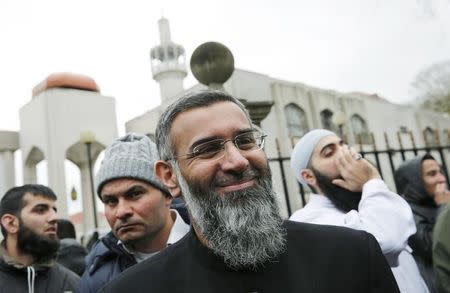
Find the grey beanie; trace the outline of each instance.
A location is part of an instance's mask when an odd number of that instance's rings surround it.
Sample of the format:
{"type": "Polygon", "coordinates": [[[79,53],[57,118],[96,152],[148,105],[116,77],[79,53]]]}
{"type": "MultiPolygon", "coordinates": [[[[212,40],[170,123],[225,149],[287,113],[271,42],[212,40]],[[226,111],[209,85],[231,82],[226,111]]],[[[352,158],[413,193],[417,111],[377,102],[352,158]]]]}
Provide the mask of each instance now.
{"type": "Polygon", "coordinates": [[[291,168],[295,176],[299,182],[305,186],[307,186],[307,183],[301,175],[300,171],[307,168],[309,162],[313,153],[313,151],[316,146],[321,139],[327,136],[333,135],[337,136],[334,132],[324,129],[314,129],[303,136],[296,144],[292,152],[291,157],[291,168]]]}
{"type": "Polygon", "coordinates": [[[159,189],[167,195],[170,195],[170,193],[159,180],[154,173],[154,164],[158,159],[156,146],[147,136],[134,133],[130,133],[115,140],[105,151],[105,155],[98,172],[96,175],[96,190],[99,197],[101,197],[101,190],[105,183],[114,179],[125,178],[137,179],[146,182],[159,189]]]}

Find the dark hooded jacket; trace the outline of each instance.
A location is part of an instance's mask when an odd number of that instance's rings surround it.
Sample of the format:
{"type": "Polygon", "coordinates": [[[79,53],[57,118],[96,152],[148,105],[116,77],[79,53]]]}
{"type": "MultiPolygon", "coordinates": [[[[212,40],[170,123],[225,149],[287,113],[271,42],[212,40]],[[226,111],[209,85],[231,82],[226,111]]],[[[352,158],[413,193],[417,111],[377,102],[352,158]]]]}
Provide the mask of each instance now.
{"type": "Polygon", "coordinates": [[[97,241],[86,258],[87,266],[79,285],[77,292],[83,293],[96,292],[106,284],[108,283],[123,271],[128,268],[136,264],[134,257],[125,251],[122,246],[117,245],[118,240],[111,231],[108,234],[97,241]]]}
{"type": "Polygon", "coordinates": [[[32,264],[30,267],[14,262],[8,255],[2,244],[0,250],[0,293],[20,293],[28,292],[43,293],[53,293],[74,292],[80,279],[75,273],[64,267],[56,263],[52,260],[47,263],[32,264]]]}
{"type": "Polygon", "coordinates": [[[441,209],[436,204],[431,196],[427,193],[422,179],[421,164],[424,159],[434,159],[431,155],[426,154],[405,162],[395,171],[395,182],[398,194],[402,195],[411,207],[414,216],[417,232],[409,238],[408,242],[413,251],[413,255],[418,265],[420,271],[431,292],[436,292],[436,277],[433,270],[432,251],[432,238],[433,230],[438,214],[441,209]]]}
{"type": "Polygon", "coordinates": [[[79,243],[76,239],[70,238],[65,238],[60,240],[60,247],[58,251],[57,258],[57,262],[62,265],[81,276],[86,268],[85,258],[88,252],[86,248],[79,243]]]}

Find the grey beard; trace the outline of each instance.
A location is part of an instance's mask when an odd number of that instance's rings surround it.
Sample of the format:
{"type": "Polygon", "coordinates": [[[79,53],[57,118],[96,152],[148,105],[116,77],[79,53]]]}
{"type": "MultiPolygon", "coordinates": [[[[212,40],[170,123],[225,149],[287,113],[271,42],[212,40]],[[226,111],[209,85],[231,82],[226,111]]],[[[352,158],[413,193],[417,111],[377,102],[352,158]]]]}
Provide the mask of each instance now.
{"type": "MultiPolygon", "coordinates": [[[[224,259],[225,264],[232,269],[248,269],[255,270],[259,267],[271,261],[285,250],[285,237],[286,233],[282,225],[282,221],[279,210],[271,184],[270,170],[268,169],[264,178],[260,178],[258,186],[239,191],[228,193],[223,196],[211,191],[212,187],[206,191],[194,184],[189,185],[181,173],[177,164],[175,163],[174,169],[193,222],[199,228],[205,239],[209,248],[224,259]]],[[[247,173],[257,171],[247,170],[247,173]]]]}

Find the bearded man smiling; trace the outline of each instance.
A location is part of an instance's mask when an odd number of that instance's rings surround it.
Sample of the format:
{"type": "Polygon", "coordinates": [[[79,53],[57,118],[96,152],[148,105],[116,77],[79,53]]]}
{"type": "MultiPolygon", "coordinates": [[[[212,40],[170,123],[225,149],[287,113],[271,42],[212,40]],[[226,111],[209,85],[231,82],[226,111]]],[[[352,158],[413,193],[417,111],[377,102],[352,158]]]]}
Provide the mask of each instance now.
{"type": "Polygon", "coordinates": [[[237,99],[225,93],[217,91],[204,91],[185,95],[169,106],[160,117],[156,131],[156,142],[161,160],[155,164],[155,172],[174,197],[184,197],[191,217],[192,228],[187,236],[158,255],[127,270],[100,292],[121,292],[128,290],[135,292],[326,292],[398,292],[394,279],[375,239],[367,233],[353,230],[283,221],[280,216],[267,158],[263,150],[266,136],[261,130],[253,125],[246,109],[237,99]]]}

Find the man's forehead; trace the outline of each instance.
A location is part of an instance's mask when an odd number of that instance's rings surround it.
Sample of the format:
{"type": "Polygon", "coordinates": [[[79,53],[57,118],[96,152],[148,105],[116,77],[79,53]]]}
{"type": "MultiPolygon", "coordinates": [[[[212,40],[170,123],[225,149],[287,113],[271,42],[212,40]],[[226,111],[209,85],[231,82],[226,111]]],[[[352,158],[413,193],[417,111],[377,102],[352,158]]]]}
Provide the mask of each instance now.
{"type": "Polygon", "coordinates": [[[422,169],[427,170],[435,168],[438,168],[439,170],[440,166],[439,164],[436,160],[432,159],[425,159],[427,160],[422,161],[422,169]]]}
{"type": "Polygon", "coordinates": [[[44,203],[49,204],[47,203],[53,204],[56,202],[55,200],[50,198],[47,196],[40,194],[35,195],[27,192],[23,197],[24,207],[30,206],[34,206],[38,204],[44,203]]]}
{"type": "Polygon", "coordinates": [[[182,137],[190,141],[206,136],[221,135],[220,132],[232,131],[230,132],[237,131],[244,128],[251,128],[251,125],[242,109],[234,103],[227,101],[212,104],[207,106],[190,109],[178,115],[173,122],[171,130],[171,134],[175,143],[179,142],[182,137]]]}
{"type": "Polygon", "coordinates": [[[316,154],[320,153],[325,146],[332,144],[336,144],[340,143],[341,140],[342,139],[335,135],[328,135],[319,140],[319,141],[315,147],[314,149],[314,153],[316,154]]]}
{"type": "Polygon", "coordinates": [[[115,195],[117,196],[127,191],[131,188],[134,187],[153,188],[153,186],[148,183],[141,180],[139,180],[131,178],[119,178],[110,181],[104,184],[101,191],[101,195],[115,195]]]}

